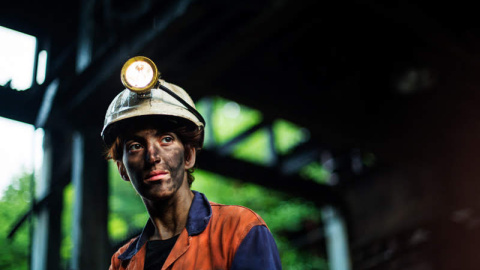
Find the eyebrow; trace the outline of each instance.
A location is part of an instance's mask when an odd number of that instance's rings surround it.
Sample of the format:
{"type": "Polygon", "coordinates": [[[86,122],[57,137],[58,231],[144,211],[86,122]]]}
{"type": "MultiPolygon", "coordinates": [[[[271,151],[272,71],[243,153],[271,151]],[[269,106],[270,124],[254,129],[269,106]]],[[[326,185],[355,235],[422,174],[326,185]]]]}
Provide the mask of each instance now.
{"type": "Polygon", "coordinates": [[[140,136],[133,134],[132,135],[126,136],[124,142],[125,143],[126,143],[133,140],[134,141],[143,141],[144,139],[140,136]]]}
{"type": "MultiPolygon", "coordinates": [[[[132,133],[126,136],[125,137],[125,142],[132,140],[140,141],[144,140],[142,136],[137,135],[134,133],[132,133]]],[[[160,137],[166,135],[174,134],[174,132],[172,131],[163,131],[159,129],[155,129],[154,137],[155,136],[156,136],[160,137]]]]}

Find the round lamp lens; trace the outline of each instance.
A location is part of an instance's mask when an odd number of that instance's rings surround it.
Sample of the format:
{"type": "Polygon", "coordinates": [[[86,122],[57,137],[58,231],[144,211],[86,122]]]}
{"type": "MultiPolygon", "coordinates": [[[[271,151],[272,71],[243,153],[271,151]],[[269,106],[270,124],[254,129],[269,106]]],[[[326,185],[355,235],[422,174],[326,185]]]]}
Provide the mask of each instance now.
{"type": "Polygon", "coordinates": [[[154,71],[151,65],[146,62],[142,61],[135,61],[126,69],[125,74],[125,78],[128,84],[133,87],[138,88],[143,88],[148,86],[154,79],[154,71]]]}

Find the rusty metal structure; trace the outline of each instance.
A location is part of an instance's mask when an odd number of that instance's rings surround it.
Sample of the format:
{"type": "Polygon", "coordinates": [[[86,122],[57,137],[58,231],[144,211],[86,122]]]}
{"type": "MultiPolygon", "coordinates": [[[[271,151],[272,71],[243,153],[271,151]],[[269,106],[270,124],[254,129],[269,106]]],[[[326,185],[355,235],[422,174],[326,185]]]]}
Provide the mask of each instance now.
{"type": "Polygon", "coordinates": [[[261,123],[221,146],[204,151],[199,161],[200,168],[251,182],[310,200],[320,207],[330,204],[340,210],[346,222],[352,269],[477,269],[480,261],[477,251],[480,247],[480,187],[477,154],[480,149],[479,81],[478,77],[480,25],[474,10],[469,4],[420,1],[415,2],[279,0],[245,1],[199,1],[191,0],[165,1],[85,0],[74,2],[51,0],[35,1],[17,0],[2,4],[0,11],[0,25],[33,35],[38,39],[38,51],[46,49],[49,54],[46,82],[23,92],[13,91],[7,86],[0,87],[0,116],[32,124],[45,130],[45,190],[31,211],[48,225],[37,229],[37,251],[32,260],[48,269],[58,269],[62,191],[66,184],[73,182],[76,187],[73,269],[106,269],[111,252],[107,237],[108,193],[107,179],[107,165],[102,156],[101,130],[107,105],[122,88],[118,73],[126,59],[136,55],[145,55],[154,60],[165,77],[188,90],[194,100],[211,96],[221,96],[259,110],[264,117],[261,123]],[[233,159],[227,155],[234,145],[256,130],[271,127],[274,120],[280,117],[306,128],[310,131],[310,139],[285,157],[272,150],[273,159],[269,166],[261,166],[233,159]],[[336,178],[329,186],[299,178],[298,168],[313,160],[327,162],[336,178]],[[367,168],[362,161],[367,154],[375,156],[375,165],[367,168]]]}

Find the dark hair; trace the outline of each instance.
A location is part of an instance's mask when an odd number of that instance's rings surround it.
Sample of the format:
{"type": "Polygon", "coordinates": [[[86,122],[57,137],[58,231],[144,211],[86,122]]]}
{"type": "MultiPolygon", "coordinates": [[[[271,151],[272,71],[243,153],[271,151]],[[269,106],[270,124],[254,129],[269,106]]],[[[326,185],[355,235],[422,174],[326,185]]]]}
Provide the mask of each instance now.
{"type": "MultiPolygon", "coordinates": [[[[115,138],[111,144],[107,145],[106,156],[107,159],[112,159],[116,161],[121,161],[123,156],[123,149],[127,133],[142,128],[154,128],[175,133],[179,138],[183,145],[185,150],[185,159],[190,159],[191,149],[196,149],[196,153],[200,151],[202,147],[204,133],[203,129],[199,129],[195,124],[185,119],[171,116],[140,116],[142,117],[129,118],[113,124],[109,132],[115,138]]],[[[193,174],[195,166],[187,170],[187,176],[189,185],[193,184],[194,178],[193,174]]]]}

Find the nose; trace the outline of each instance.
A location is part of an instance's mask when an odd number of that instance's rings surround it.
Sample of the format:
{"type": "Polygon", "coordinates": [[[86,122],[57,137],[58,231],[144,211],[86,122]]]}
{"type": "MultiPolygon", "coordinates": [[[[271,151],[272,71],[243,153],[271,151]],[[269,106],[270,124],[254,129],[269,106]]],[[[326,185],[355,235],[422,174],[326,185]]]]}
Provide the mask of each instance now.
{"type": "Polygon", "coordinates": [[[158,163],[161,161],[160,154],[160,146],[159,144],[155,142],[152,142],[148,144],[148,145],[146,153],[146,159],[147,163],[151,164],[158,163]]]}

